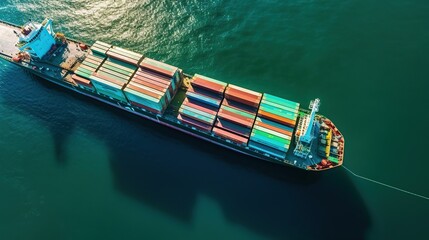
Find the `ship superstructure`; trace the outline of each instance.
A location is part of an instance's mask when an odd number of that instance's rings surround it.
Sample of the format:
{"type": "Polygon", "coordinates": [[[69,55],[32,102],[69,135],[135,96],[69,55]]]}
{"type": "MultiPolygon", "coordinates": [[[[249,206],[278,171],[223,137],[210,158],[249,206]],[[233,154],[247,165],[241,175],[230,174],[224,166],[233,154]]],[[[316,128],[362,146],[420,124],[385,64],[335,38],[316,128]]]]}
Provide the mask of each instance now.
{"type": "Polygon", "coordinates": [[[266,93],[258,92],[198,74],[190,75],[185,73],[179,68],[150,58],[140,53],[99,41],[91,45],[67,38],[62,34],[54,33],[51,19],[47,19],[40,24],[30,21],[21,27],[10,23],[0,22],[0,35],[5,37],[0,40],[0,56],[42,78],[92,98],[207,141],[244,154],[279,164],[292,166],[308,170],[323,170],[342,165],[344,153],[344,138],[332,122],[318,113],[321,100],[316,99],[310,103],[310,110],[302,109],[299,103],[266,93]]]}

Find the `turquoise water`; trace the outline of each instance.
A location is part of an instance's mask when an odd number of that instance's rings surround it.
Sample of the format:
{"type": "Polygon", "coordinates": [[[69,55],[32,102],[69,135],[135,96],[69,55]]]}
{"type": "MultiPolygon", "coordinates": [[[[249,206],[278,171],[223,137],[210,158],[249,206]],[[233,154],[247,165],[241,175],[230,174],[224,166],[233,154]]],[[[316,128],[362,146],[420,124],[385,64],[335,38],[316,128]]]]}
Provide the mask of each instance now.
{"type": "MultiPolygon", "coordinates": [[[[156,125],[51,85],[5,62],[0,60],[0,239],[406,239],[425,239],[429,202],[354,178],[343,169],[316,174],[276,166],[237,154],[156,125]]],[[[128,48],[180,67],[189,73],[198,73],[262,92],[266,92],[300,102],[305,106],[313,98],[318,97],[322,100],[321,112],[332,119],[346,137],[346,166],[360,174],[429,196],[427,169],[429,165],[426,149],[429,117],[427,113],[429,37],[429,4],[425,1],[380,1],[358,0],[336,1],[243,1],[223,0],[201,1],[46,1],[7,1],[0,1],[0,19],[20,24],[30,18],[41,22],[46,15],[54,18],[56,31],[64,32],[68,36],[89,42],[98,39],[128,48]]]]}

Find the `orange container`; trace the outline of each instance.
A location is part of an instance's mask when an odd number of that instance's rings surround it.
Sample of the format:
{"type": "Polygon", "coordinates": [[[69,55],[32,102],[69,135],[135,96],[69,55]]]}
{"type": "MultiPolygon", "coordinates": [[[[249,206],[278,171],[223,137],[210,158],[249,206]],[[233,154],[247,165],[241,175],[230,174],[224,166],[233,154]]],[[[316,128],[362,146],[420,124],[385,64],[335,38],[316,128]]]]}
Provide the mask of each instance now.
{"type": "Polygon", "coordinates": [[[86,79],[75,74],[74,75],[73,73],[72,78],[77,84],[82,85],[84,86],[92,89],[93,87],[91,82],[89,81],[91,80],[86,79]]]}
{"type": "Polygon", "coordinates": [[[221,109],[220,111],[219,109],[218,116],[219,118],[227,120],[243,126],[249,128],[253,127],[252,126],[252,122],[250,122],[246,120],[244,120],[240,117],[233,115],[235,114],[230,114],[230,112],[224,111],[221,109]]]}
{"type": "Polygon", "coordinates": [[[195,109],[208,113],[212,115],[216,115],[217,113],[217,112],[210,109],[196,104],[191,102],[186,98],[185,99],[183,102],[183,105],[188,106],[195,109]]]}
{"type": "Polygon", "coordinates": [[[273,121],[279,122],[279,123],[294,127],[296,123],[296,121],[273,114],[262,110],[259,110],[258,113],[258,115],[266,118],[273,121]]]}

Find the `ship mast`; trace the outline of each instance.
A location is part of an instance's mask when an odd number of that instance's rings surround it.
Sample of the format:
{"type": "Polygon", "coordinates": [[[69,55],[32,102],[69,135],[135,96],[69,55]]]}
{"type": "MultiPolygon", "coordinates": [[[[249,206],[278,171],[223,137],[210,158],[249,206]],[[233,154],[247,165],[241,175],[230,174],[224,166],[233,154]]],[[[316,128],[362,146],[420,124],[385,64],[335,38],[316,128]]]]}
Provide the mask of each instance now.
{"type": "Polygon", "coordinates": [[[308,157],[311,150],[311,145],[312,141],[315,137],[314,136],[314,129],[315,121],[314,123],[316,113],[319,111],[320,103],[320,99],[316,98],[316,99],[311,101],[309,107],[312,110],[310,115],[306,115],[304,121],[304,126],[302,127],[301,134],[299,137],[297,144],[294,150],[294,155],[305,159],[308,157]]]}

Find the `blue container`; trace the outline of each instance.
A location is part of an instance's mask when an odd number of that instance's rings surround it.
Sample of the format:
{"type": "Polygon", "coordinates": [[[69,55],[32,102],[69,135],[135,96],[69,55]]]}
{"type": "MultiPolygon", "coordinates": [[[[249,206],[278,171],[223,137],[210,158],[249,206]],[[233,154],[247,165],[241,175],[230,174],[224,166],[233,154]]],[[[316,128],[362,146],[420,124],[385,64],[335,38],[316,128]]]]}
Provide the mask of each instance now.
{"type": "Polygon", "coordinates": [[[210,98],[202,95],[191,92],[187,91],[189,92],[186,92],[186,96],[191,99],[197,101],[201,102],[214,107],[218,108],[220,104],[220,101],[215,99],[210,98]]]}

